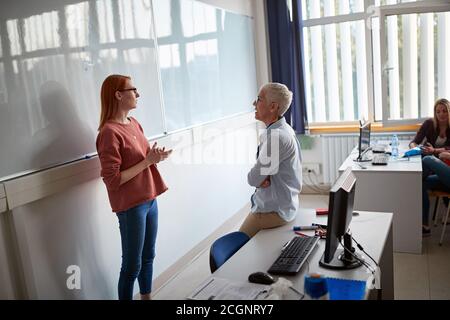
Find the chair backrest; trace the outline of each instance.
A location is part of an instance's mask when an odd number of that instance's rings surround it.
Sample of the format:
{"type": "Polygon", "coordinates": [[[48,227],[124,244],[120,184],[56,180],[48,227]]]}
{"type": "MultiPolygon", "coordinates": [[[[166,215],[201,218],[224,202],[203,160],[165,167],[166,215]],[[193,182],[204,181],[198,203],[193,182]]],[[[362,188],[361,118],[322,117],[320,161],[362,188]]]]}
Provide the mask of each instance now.
{"type": "Polygon", "coordinates": [[[250,239],[248,235],[240,231],[236,231],[225,235],[216,240],[212,245],[210,249],[210,269],[212,273],[220,267],[224,263],[242,247],[250,239]]]}

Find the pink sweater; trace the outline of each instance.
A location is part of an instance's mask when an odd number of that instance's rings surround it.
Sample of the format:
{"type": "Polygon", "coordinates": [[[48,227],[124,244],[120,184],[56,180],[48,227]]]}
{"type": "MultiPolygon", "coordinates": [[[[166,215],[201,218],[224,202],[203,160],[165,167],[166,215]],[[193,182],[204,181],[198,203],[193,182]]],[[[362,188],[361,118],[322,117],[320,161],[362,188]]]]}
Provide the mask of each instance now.
{"type": "Polygon", "coordinates": [[[155,198],[164,192],[168,189],[158,171],[156,165],[151,165],[136,176],[120,186],[121,172],[144,160],[150,148],[148,141],[144,135],[142,127],[134,118],[130,117],[130,124],[124,124],[108,121],[99,132],[96,143],[97,150],[101,164],[101,175],[106,186],[108,193],[109,199],[113,212],[120,212],[126,210],[155,198]]]}

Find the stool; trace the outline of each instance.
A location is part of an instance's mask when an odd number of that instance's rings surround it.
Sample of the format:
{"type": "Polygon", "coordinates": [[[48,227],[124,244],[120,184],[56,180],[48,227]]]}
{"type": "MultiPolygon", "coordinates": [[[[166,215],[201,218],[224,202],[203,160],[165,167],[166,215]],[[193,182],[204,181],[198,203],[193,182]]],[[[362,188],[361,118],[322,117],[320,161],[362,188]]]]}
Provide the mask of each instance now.
{"type": "MultiPolygon", "coordinates": [[[[450,192],[440,191],[429,191],[428,193],[431,198],[432,196],[436,197],[436,204],[435,206],[433,218],[434,222],[434,226],[437,226],[437,222],[440,205],[443,200],[443,198],[450,198],[450,192]]],[[[442,245],[443,240],[449,215],[450,213],[450,204],[447,209],[445,217],[442,217],[443,223],[443,227],[440,239],[439,245],[442,245]]]]}

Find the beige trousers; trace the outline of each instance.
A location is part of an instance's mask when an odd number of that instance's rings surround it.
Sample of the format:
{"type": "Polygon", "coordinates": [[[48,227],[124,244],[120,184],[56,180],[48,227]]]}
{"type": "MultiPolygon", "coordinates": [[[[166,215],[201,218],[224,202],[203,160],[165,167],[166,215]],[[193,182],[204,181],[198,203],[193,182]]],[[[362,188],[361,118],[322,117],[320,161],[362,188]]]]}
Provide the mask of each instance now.
{"type": "Polygon", "coordinates": [[[284,220],[275,212],[270,212],[266,213],[250,213],[246,218],[241,226],[239,231],[246,233],[251,239],[259,230],[266,229],[278,227],[288,223],[288,222],[284,220]]]}

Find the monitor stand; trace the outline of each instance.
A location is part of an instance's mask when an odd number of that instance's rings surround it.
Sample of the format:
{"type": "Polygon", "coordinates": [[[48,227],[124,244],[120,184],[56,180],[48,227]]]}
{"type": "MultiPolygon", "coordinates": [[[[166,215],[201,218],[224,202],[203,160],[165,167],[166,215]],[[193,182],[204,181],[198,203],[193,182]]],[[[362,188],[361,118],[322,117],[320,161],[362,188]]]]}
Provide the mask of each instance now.
{"type": "Polygon", "coordinates": [[[369,162],[373,160],[371,159],[369,159],[365,158],[365,156],[368,152],[369,151],[373,148],[369,147],[365,149],[362,153],[360,151],[358,157],[355,159],[353,160],[356,162],[369,162]]]}
{"type": "Polygon", "coordinates": [[[348,252],[348,251],[344,249],[336,250],[332,260],[329,262],[325,262],[324,258],[325,256],[324,254],[319,262],[319,265],[325,268],[331,269],[342,270],[352,269],[360,267],[362,264],[361,260],[356,259],[354,256],[359,257],[357,258],[362,259],[361,256],[354,252],[354,248],[352,246],[352,241],[351,234],[347,233],[344,236],[344,246],[352,251],[353,255],[348,252]]]}

